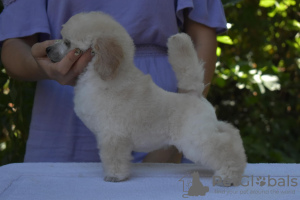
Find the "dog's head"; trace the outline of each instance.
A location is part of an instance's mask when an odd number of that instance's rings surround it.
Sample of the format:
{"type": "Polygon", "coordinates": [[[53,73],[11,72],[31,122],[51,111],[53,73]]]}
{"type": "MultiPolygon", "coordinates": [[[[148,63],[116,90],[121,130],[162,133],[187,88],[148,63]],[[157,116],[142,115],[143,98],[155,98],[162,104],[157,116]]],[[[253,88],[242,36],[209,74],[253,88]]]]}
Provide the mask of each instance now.
{"type": "Polygon", "coordinates": [[[93,60],[95,69],[103,80],[108,80],[113,78],[122,63],[128,61],[133,60],[134,50],[133,42],[125,29],[110,16],[101,12],[91,12],[89,13],[81,13],[73,16],[64,24],[61,31],[62,39],[57,42],[53,45],[48,47],[46,50],[48,56],[52,62],[59,62],[67,53],[76,48],[85,51],[90,48],[92,48],[92,52],[96,55],[93,60]]]}

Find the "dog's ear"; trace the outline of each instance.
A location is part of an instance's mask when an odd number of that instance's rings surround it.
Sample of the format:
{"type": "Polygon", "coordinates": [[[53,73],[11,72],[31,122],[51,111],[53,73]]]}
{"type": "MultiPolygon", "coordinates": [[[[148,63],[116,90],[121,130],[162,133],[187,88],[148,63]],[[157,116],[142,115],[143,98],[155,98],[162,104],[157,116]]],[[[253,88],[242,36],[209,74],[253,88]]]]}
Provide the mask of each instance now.
{"type": "Polygon", "coordinates": [[[119,67],[124,57],[124,53],[122,48],[121,46],[116,39],[112,38],[98,38],[95,43],[94,46],[94,50],[96,54],[95,69],[99,74],[102,80],[109,80],[113,79],[116,75],[119,67]]]}

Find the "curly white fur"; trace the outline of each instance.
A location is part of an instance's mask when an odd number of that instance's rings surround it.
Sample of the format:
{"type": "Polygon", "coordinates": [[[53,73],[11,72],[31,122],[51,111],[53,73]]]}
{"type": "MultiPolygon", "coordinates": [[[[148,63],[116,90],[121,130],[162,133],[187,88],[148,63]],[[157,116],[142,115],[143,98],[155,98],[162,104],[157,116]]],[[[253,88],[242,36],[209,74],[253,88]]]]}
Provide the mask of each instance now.
{"type": "Polygon", "coordinates": [[[237,181],[241,179],[246,163],[246,158],[241,138],[238,130],[228,123],[218,121],[213,106],[202,96],[204,71],[202,67],[202,63],[198,61],[191,39],[186,34],[178,34],[170,38],[168,42],[169,54],[169,59],[174,68],[181,88],[190,91],[194,91],[197,95],[171,93],[156,86],[149,75],[145,75],[134,66],[134,43],[124,28],[109,16],[99,12],[83,13],[74,16],[63,26],[62,33],[63,39],[71,42],[70,49],[77,48],[84,50],[92,47],[96,55],[88,65],[85,72],[81,75],[75,87],[75,112],[89,129],[95,134],[100,151],[100,155],[106,176],[105,181],[121,181],[129,178],[131,155],[132,150],[147,152],[170,145],[175,145],[189,159],[197,163],[202,163],[216,171],[217,175],[237,181]]]}
{"type": "Polygon", "coordinates": [[[178,35],[170,37],[168,41],[168,45],[169,61],[172,66],[177,78],[178,82],[178,88],[186,93],[196,94],[197,96],[201,97],[204,89],[205,89],[204,80],[204,75],[205,71],[203,67],[204,61],[198,59],[198,57],[193,45],[192,41],[188,35],[183,33],[176,34],[178,35]]]}

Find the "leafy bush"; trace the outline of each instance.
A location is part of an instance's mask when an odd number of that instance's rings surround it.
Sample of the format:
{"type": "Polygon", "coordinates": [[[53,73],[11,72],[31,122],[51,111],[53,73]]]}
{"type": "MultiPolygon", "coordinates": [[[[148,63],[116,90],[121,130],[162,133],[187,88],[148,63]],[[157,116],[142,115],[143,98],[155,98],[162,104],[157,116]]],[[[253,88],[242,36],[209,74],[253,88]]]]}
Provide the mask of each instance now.
{"type": "Polygon", "coordinates": [[[0,75],[0,85],[3,87],[0,90],[0,152],[0,165],[15,162],[22,162],[24,157],[26,141],[28,136],[29,127],[31,116],[31,111],[32,109],[35,84],[33,83],[22,82],[10,79],[5,73],[4,70],[1,70],[0,75]]]}
{"type": "Polygon", "coordinates": [[[217,65],[216,74],[209,95],[209,99],[216,107],[219,118],[232,122],[240,129],[249,162],[299,162],[300,142],[298,135],[300,120],[300,95],[299,91],[300,85],[299,74],[300,70],[300,41],[299,4],[294,0],[245,0],[225,9],[226,15],[230,28],[227,36],[218,37],[220,44],[217,52],[220,56],[217,65]]]}
{"type": "MultiPolygon", "coordinates": [[[[208,98],[216,108],[217,114],[220,119],[231,122],[240,129],[249,162],[299,162],[300,140],[297,134],[300,122],[300,95],[299,91],[300,85],[299,73],[300,69],[300,40],[299,5],[296,4],[296,0],[223,0],[229,29],[226,35],[218,36],[219,46],[217,52],[219,58],[211,89],[208,98]]],[[[3,67],[0,62],[0,165],[15,162],[22,162],[25,151],[26,141],[28,134],[35,84],[15,81],[7,76],[3,67]]]]}
{"type": "MultiPolygon", "coordinates": [[[[17,81],[9,78],[5,71],[0,60],[0,166],[6,164],[16,162],[22,162],[24,158],[26,142],[28,135],[31,116],[35,86],[35,83],[17,81]]],[[[0,2],[0,13],[3,8],[0,2]]],[[[1,48],[0,51],[1,54],[1,48]]]]}

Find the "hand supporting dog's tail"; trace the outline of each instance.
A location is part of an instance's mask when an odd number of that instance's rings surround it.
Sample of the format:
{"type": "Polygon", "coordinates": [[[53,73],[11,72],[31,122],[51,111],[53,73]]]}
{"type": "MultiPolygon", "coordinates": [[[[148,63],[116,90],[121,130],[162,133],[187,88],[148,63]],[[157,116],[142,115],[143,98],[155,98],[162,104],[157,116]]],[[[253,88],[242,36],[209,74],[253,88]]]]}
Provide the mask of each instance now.
{"type": "Polygon", "coordinates": [[[189,93],[201,97],[203,96],[203,92],[206,86],[204,83],[204,75],[205,71],[203,67],[205,63],[201,60],[199,60],[191,38],[185,33],[179,33],[169,38],[167,45],[168,47],[168,58],[171,65],[176,75],[178,82],[178,88],[180,92],[185,93],[189,93]]]}

